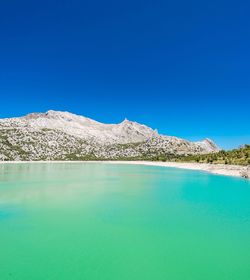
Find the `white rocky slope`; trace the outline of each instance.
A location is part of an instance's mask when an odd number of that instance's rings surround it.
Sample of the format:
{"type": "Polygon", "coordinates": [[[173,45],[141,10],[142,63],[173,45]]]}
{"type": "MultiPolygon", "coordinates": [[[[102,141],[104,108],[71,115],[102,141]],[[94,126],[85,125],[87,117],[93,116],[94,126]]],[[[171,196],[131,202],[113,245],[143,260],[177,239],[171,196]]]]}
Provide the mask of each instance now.
{"type": "Polygon", "coordinates": [[[33,113],[23,117],[0,119],[0,160],[13,160],[66,159],[101,158],[105,159],[128,158],[139,158],[152,157],[164,154],[188,154],[207,153],[219,151],[217,147],[209,138],[199,142],[191,142],[175,137],[161,135],[156,131],[144,125],[126,120],[118,124],[104,124],[85,117],[76,115],[67,112],[49,111],[45,113],[33,113]]]}

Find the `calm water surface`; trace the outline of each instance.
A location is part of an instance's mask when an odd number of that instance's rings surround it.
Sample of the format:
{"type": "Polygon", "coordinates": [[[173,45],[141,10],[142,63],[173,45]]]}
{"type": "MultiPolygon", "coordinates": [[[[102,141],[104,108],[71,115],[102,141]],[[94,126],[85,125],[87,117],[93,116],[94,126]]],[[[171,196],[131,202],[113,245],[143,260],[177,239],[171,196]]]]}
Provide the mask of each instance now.
{"type": "Polygon", "coordinates": [[[0,165],[0,279],[35,280],[147,280],[250,280],[250,181],[238,178],[211,175],[206,173],[160,167],[124,165],[113,165],[97,163],[82,163],[38,164],[10,164],[0,165]]]}

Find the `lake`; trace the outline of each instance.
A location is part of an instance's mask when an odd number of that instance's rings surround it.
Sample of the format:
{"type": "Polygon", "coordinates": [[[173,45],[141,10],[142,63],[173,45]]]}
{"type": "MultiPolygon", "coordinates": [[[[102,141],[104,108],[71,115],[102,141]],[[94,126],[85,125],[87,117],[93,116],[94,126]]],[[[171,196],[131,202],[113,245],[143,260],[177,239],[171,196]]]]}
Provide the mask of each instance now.
{"type": "Polygon", "coordinates": [[[25,163],[21,164],[0,164],[0,279],[33,280],[151,280],[250,280],[250,181],[239,178],[213,175],[203,172],[151,166],[109,164],[105,163],[25,163]]]}

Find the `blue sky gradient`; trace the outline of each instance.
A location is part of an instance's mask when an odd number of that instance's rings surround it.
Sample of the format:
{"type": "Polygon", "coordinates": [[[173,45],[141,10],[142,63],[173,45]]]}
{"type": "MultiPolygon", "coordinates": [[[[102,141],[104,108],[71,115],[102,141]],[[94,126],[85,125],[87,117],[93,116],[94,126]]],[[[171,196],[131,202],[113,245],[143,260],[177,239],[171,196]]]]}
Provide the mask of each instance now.
{"type": "Polygon", "coordinates": [[[197,1],[137,1],[99,1],[95,0],[87,1],[10,1],[1,2],[0,18],[0,117],[8,117],[17,116],[36,111],[65,110],[90,117],[102,122],[117,123],[126,118],[137,121],[158,129],[160,133],[196,140],[206,137],[213,138],[222,148],[232,148],[244,143],[250,143],[250,34],[249,1],[197,1]]]}

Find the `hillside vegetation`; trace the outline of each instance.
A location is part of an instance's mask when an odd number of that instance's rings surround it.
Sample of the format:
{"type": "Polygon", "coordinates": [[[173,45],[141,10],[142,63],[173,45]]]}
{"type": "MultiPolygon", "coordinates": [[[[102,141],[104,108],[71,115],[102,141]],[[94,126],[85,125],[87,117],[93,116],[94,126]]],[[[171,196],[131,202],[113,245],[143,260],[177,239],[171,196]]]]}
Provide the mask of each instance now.
{"type": "Polygon", "coordinates": [[[189,162],[207,163],[220,164],[241,165],[250,165],[250,145],[245,145],[245,146],[235,149],[228,151],[226,151],[222,150],[216,153],[212,153],[200,155],[174,156],[176,155],[161,155],[153,159],[155,160],[168,161],[189,162]]]}

